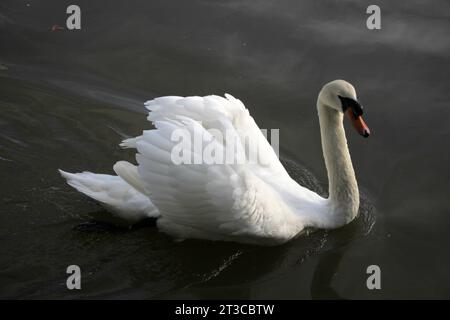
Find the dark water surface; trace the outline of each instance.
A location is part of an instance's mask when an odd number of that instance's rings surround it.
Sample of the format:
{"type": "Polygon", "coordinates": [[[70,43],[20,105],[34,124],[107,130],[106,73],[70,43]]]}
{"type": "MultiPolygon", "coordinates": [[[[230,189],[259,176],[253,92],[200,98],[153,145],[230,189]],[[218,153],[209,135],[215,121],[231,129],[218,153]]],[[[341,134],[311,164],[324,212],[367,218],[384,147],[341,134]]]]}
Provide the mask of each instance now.
{"type": "Polygon", "coordinates": [[[382,30],[370,31],[365,27],[367,1],[99,1],[75,1],[82,9],[82,30],[50,32],[52,24],[65,25],[67,7],[73,0],[34,1],[4,0],[0,4],[0,298],[430,298],[450,298],[450,209],[450,113],[449,102],[450,3],[446,1],[377,1],[382,10],[382,30]],[[158,231],[151,222],[126,231],[94,222],[88,215],[103,209],[65,184],[56,169],[112,173],[112,165],[121,158],[133,162],[133,153],[117,146],[124,137],[135,136],[148,127],[142,102],[161,95],[198,95],[230,93],[244,101],[261,128],[280,128],[281,151],[288,170],[300,182],[321,193],[327,189],[315,102],[322,84],[341,77],[354,84],[365,107],[367,121],[373,134],[365,140],[348,130],[350,148],[363,199],[359,218],[348,226],[329,232],[320,231],[273,248],[190,240],[178,243],[158,231]],[[82,291],[66,290],[66,266],[77,263],[82,269],[82,291]],[[381,266],[382,290],[369,291],[366,286],[366,267],[372,264],[381,266]]]}

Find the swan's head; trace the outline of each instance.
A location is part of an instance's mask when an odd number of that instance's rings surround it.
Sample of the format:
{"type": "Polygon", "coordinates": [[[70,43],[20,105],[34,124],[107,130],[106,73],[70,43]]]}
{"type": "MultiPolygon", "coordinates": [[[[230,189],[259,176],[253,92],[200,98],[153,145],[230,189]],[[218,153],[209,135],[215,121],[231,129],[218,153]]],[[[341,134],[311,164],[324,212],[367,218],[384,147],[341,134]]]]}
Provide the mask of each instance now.
{"type": "Polygon", "coordinates": [[[335,80],[328,83],[321,90],[318,98],[318,102],[339,112],[345,113],[348,117],[359,134],[367,138],[370,134],[370,130],[362,118],[363,113],[363,109],[361,105],[357,100],[355,88],[349,83],[343,80],[335,80]]]}

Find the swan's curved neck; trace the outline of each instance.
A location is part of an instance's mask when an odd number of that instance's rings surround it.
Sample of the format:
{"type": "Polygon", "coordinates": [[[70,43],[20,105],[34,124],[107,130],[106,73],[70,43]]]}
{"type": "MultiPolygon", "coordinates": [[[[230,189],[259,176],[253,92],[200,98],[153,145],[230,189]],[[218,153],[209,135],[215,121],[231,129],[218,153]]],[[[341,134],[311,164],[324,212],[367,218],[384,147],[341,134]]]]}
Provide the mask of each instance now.
{"type": "Polygon", "coordinates": [[[348,147],[343,124],[343,113],[339,112],[332,108],[324,105],[319,100],[317,104],[320,124],[322,148],[329,181],[329,205],[331,208],[331,213],[337,224],[345,224],[349,222],[356,216],[359,206],[359,193],[356,179],[348,147]]]}

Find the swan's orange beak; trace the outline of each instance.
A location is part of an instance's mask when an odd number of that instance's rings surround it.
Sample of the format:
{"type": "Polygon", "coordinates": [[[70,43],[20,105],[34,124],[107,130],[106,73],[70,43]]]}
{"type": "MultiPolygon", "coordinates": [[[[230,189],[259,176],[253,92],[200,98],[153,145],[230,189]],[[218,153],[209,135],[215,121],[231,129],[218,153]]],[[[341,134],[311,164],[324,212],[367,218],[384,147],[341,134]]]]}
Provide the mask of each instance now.
{"type": "Polygon", "coordinates": [[[364,121],[361,115],[356,117],[355,116],[352,109],[348,108],[345,113],[346,113],[352,124],[359,134],[366,138],[370,136],[370,130],[364,121]]]}

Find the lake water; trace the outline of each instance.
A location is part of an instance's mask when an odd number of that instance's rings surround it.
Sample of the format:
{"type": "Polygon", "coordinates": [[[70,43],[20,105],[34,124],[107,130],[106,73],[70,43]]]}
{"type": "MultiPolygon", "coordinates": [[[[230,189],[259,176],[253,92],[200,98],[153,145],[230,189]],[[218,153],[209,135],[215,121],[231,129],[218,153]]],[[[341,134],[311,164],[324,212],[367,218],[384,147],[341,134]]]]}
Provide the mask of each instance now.
{"type": "Polygon", "coordinates": [[[377,1],[382,11],[382,30],[368,30],[365,26],[369,2],[353,1],[143,1],[76,1],[82,12],[82,30],[51,32],[53,24],[65,26],[67,6],[74,1],[59,0],[43,1],[4,0],[0,5],[0,266],[0,298],[220,298],[299,299],[322,298],[450,298],[450,168],[450,87],[448,79],[450,62],[450,3],[446,1],[377,1]],[[93,221],[88,215],[103,209],[65,184],[56,169],[112,173],[112,165],[120,159],[134,161],[134,152],[117,147],[123,138],[137,135],[151,126],[145,119],[144,101],[162,95],[201,95],[231,93],[243,101],[261,128],[280,128],[281,158],[294,178],[322,194],[327,188],[315,101],[322,84],[340,77],[353,83],[365,108],[365,118],[373,134],[365,140],[351,130],[346,130],[362,198],[360,217],[348,226],[329,232],[319,231],[274,248],[191,240],[176,242],[156,229],[152,220],[128,231],[93,221]],[[66,287],[67,265],[78,264],[82,271],[82,290],[69,291],[66,287]],[[381,270],[381,290],[367,290],[367,266],[378,265],[381,270]]]}

